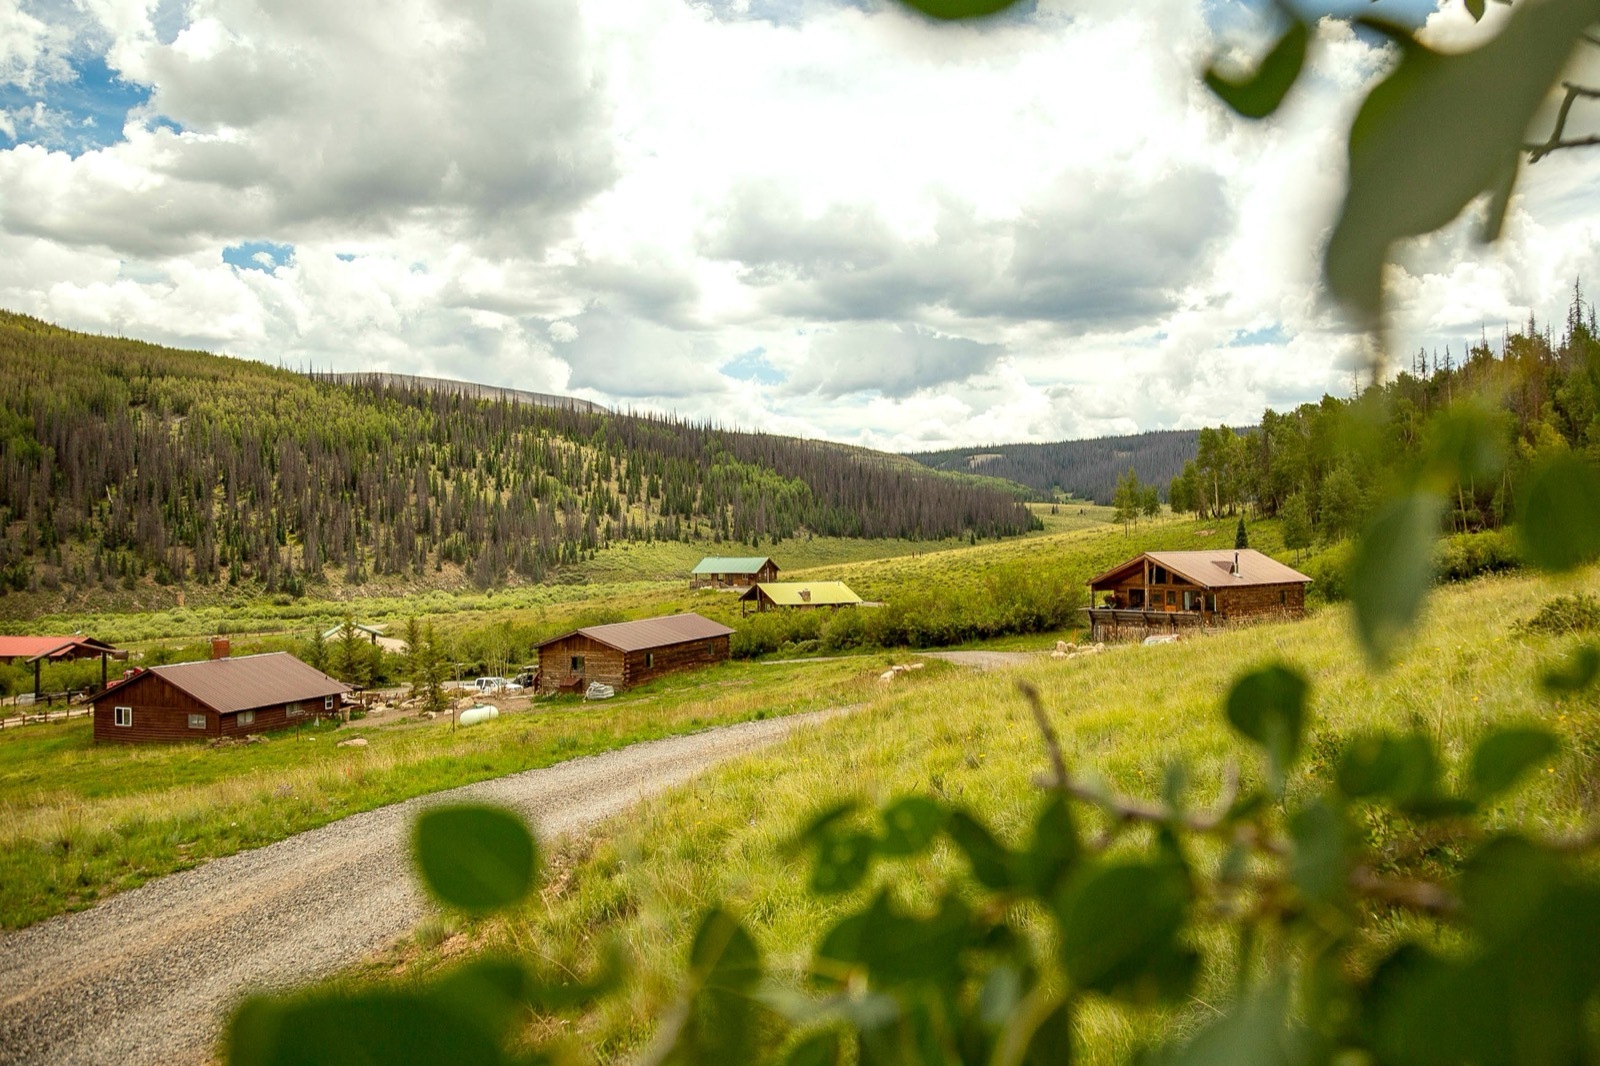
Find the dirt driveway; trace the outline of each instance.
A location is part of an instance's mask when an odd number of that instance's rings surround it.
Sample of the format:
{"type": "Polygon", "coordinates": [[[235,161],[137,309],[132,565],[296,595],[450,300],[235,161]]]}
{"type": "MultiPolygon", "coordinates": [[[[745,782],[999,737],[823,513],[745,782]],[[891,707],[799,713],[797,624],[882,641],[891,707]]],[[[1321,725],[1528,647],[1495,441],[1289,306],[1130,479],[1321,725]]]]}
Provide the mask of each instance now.
{"type": "Polygon", "coordinates": [[[781,740],[796,729],[846,712],[842,709],[746,723],[651,742],[423,797],[353,816],[260,849],[229,856],[130,890],[85,911],[55,918],[0,938],[0,1063],[178,1063],[206,1061],[230,1005],[245,991],[288,986],[336,970],[408,932],[428,908],[411,875],[405,841],[411,819],[422,804],[471,800],[503,804],[523,813],[544,839],[584,829],[717,763],[781,740]]]}

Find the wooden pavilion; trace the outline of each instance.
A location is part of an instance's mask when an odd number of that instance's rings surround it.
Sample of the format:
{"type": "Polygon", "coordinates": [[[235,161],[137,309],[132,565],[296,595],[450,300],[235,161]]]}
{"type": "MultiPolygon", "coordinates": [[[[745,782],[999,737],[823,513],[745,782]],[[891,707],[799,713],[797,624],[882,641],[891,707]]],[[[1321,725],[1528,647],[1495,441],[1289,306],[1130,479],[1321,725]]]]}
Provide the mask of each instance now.
{"type": "Polygon", "coordinates": [[[41,670],[43,664],[100,657],[102,666],[100,688],[106,688],[108,671],[107,659],[126,660],[129,653],[97,639],[75,635],[71,636],[0,636],[0,663],[9,664],[20,660],[34,667],[34,697],[36,701],[43,696],[41,670]]]}

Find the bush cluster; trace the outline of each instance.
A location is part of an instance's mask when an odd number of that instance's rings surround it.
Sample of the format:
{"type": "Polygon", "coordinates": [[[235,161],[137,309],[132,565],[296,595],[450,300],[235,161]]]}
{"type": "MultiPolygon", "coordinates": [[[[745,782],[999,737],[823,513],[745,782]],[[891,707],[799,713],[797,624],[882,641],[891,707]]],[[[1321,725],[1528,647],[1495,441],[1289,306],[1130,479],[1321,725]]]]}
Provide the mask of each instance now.
{"type": "Polygon", "coordinates": [[[1545,602],[1533,617],[1518,624],[1519,628],[1528,632],[1545,633],[1559,635],[1600,630],[1600,598],[1592,594],[1580,593],[1559,595],[1545,602]]]}
{"type": "Polygon", "coordinates": [[[899,647],[941,647],[994,637],[1055,631],[1072,624],[1083,601],[1082,588],[1018,566],[1001,569],[977,586],[897,596],[896,601],[881,607],[780,611],[757,615],[743,622],[731,640],[734,658],[750,658],[781,651],[819,650],[832,652],[860,648],[899,647]]]}

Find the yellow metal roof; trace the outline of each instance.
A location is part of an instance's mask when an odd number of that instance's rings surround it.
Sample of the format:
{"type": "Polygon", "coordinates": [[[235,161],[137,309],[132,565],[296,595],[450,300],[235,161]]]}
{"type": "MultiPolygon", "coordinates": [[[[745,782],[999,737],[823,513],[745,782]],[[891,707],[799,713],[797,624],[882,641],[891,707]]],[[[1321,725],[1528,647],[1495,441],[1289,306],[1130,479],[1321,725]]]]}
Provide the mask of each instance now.
{"type": "Polygon", "coordinates": [[[841,581],[816,581],[812,582],[784,582],[758,583],[740,599],[753,599],[759,592],[779,606],[853,605],[863,602],[860,596],[841,581]]]}

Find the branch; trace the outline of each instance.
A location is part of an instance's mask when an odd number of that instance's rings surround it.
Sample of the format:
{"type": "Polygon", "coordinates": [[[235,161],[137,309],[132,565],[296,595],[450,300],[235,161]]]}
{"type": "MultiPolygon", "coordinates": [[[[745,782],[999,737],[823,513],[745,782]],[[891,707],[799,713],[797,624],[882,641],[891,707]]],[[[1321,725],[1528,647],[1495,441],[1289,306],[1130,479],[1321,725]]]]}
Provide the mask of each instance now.
{"type": "Polygon", "coordinates": [[[1037,726],[1040,731],[1052,769],[1053,779],[1050,788],[1065,788],[1068,782],[1068,775],[1058,737],[1046,714],[1039,691],[1032,683],[1025,681],[1018,681],[1018,688],[1030,706],[1037,726]]]}
{"type": "Polygon", "coordinates": [[[1540,144],[1525,144],[1523,149],[1529,152],[1529,163],[1533,164],[1555,151],[1585,146],[1600,145],[1600,136],[1594,136],[1564,140],[1562,136],[1573,104],[1580,97],[1591,99],[1600,99],[1600,89],[1583,86],[1570,82],[1563,82],[1565,93],[1555,123],[1548,140],[1540,144]]]}

